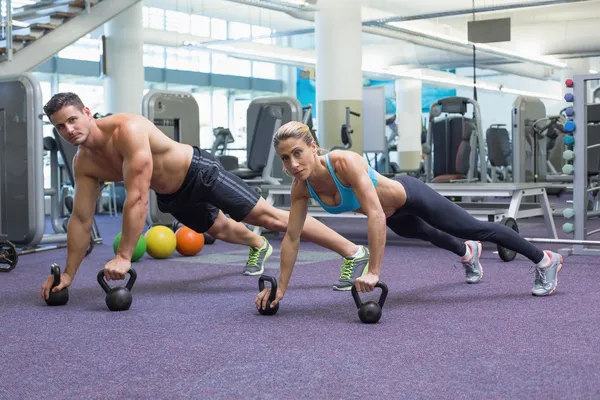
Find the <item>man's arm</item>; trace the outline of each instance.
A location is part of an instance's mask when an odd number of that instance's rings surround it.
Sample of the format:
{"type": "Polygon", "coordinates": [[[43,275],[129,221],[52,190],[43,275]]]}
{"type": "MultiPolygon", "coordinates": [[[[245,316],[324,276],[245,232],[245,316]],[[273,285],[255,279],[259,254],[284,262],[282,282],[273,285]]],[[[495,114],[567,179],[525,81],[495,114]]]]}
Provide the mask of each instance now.
{"type": "Polygon", "coordinates": [[[380,269],[385,247],[387,230],[386,225],[386,218],[375,188],[365,168],[362,157],[354,153],[347,152],[338,157],[336,171],[352,188],[361,206],[362,210],[368,218],[368,243],[370,251],[369,267],[368,272],[379,276],[381,272],[380,269]]]}
{"type": "Polygon", "coordinates": [[[75,182],[75,188],[73,210],[72,214],[69,219],[67,230],[67,254],[66,267],[64,273],[68,275],[73,279],[84,257],[89,245],[94,216],[96,208],[96,203],[100,190],[100,186],[98,180],[85,174],[82,169],[76,155],[73,165],[75,182]]]}
{"type": "Polygon", "coordinates": [[[146,124],[150,122],[135,121],[120,128],[115,145],[123,158],[123,171],[124,185],[127,195],[123,206],[122,235],[116,256],[125,260],[130,261],[144,227],[147,213],[149,191],[153,168],[153,161],[146,124]]]}
{"type": "Polygon", "coordinates": [[[288,220],[288,227],[286,232],[282,241],[280,257],[280,268],[279,287],[284,294],[287,289],[297,257],[301,234],[307,214],[308,206],[308,199],[304,194],[300,182],[294,181],[291,192],[291,205],[288,220]]]}

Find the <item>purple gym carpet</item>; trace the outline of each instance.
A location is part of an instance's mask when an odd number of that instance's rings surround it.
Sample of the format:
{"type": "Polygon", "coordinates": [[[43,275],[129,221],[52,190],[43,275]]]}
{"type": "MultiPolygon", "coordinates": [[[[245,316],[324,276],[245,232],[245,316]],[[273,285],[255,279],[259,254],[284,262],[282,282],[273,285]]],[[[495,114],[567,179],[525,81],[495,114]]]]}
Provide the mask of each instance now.
{"type": "MultiPolygon", "coordinates": [[[[242,276],[243,262],[219,264],[185,262],[175,253],[168,261],[152,259],[147,255],[134,265],[138,273],[131,310],[119,313],[108,311],[95,274],[112,255],[112,239],[120,230],[120,217],[98,217],[98,224],[104,240],[85,260],[70,290],[70,302],[64,307],[48,307],[39,297],[40,287],[54,261],[64,267],[65,249],[22,256],[16,269],[0,276],[1,309],[0,316],[1,358],[0,399],[358,399],[597,399],[600,395],[600,302],[598,258],[587,256],[567,256],[556,295],[540,299],[530,295],[534,274],[531,263],[521,256],[507,264],[494,255],[495,246],[484,242],[484,280],[478,285],[465,285],[463,268],[455,256],[424,243],[398,239],[391,234],[384,258],[383,280],[390,290],[381,321],[375,325],[361,324],[350,292],[333,292],[331,286],[338,276],[341,260],[334,255],[324,261],[306,262],[296,267],[290,288],[276,316],[260,316],[252,304],[258,289],[258,278],[242,276]]],[[[218,242],[205,246],[198,260],[240,252],[240,247],[218,242]]],[[[365,243],[365,221],[333,222],[343,232],[365,243]]],[[[526,236],[545,236],[542,220],[519,221],[526,236]]],[[[300,248],[331,256],[329,252],[304,241],[300,248]]],[[[281,237],[271,240],[275,250],[271,266],[277,265],[281,237]]],[[[270,268],[265,273],[277,276],[279,271],[270,268]]],[[[556,218],[558,230],[565,221],[556,218]]],[[[368,298],[378,297],[379,289],[368,298]]]]}

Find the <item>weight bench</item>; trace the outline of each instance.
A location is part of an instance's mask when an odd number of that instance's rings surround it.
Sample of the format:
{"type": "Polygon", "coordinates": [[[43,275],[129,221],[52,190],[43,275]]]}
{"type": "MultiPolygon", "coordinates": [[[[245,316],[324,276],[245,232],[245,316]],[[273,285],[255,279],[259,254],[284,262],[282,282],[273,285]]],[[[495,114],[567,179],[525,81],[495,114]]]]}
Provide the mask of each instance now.
{"type": "MultiPolygon", "coordinates": [[[[500,222],[505,218],[510,217],[516,220],[538,216],[542,215],[550,238],[558,238],[552,212],[552,208],[548,200],[546,189],[553,185],[547,184],[495,184],[491,183],[479,184],[429,183],[430,187],[445,197],[460,197],[464,196],[487,197],[503,197],[511,199],[507,208],[507,203],[485,203],[481,202],[457,203],[476,219],[491,222],[500,222]],[[540,204],[530,203],[524,203],[523,199],[529,196],[539,196],[542,200],[540,204]]],[[[325,211],[311,198],[307,215],[317,218],[367,218],[363,214],[352,212],[347,212],[339,214],[330,214],[325,211]]],[[[291,196],[291,185],[267,185],[262,187],[266,195],[266,201],[271,205],[275,204],[275,196],[291,196]]],[[[280,209],[289,211],[289,207],[277,207],[280,209]]],[[[260,228],[256,227],[254,231],[260,233],[260,228]]]]}

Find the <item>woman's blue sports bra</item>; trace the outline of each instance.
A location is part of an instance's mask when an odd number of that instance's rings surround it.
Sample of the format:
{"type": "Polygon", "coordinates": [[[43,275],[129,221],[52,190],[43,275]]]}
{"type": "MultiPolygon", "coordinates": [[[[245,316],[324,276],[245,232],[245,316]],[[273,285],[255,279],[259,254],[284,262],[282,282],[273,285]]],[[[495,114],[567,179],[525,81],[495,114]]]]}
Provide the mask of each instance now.
{"type": "MultiPolygon", "coordinates": [[[[316,192],[312,188],[308,179],[306,181],[311,197],[317,201],[326,212],[333,214],[338,214],[349,211],[352,211],[360,208],[360,204],[352,188],[342,185],[338,179],[332,166],[329,158],[329,154],[326,154],[325,158],[328,169],[333,179],[340,194],[340,204],[333,206],[328,206],[323,203],[316,192]]],[[[369,165],[368,173],[375,187],[377,184],[377,173],[369,165]]]]}

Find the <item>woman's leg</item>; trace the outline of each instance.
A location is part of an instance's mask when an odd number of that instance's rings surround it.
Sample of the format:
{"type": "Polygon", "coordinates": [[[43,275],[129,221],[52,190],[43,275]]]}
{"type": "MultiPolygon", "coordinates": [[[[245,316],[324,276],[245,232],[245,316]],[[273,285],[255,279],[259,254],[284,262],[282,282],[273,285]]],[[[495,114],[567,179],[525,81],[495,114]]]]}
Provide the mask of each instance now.
{"type": "Polygon", "coordinates": [[[481,244],[474,241],[463,242],[456,238],[431,226],[420,218],[414,215],[396,215],[387,219],[387,225],[392,231],[400,236],[407,238],[414,238],[429,242],[440,248],[450,251],[461,257],[461,261],[465,269],[466,279],[467,283],[477,283],[482,279],[483,273],[483,269],[479,261],[479,257],[481,253],[481,244]]]}
{"type": "Polygon", "coordinates": [[[451,235],[465,239],[485,241],[494,243],[523,255],[536,264],[540,263],[544,258],[544,252],[526,240],[515,231],[501,224],[490,222],[479,221],[462,208],[444,197],[424,183],[416,179],[401,181],[406,188],[411,201],[407,202],[408,209],[406,211],[418,216],[426,222],[438,229],[451,235]]]}
{"type": "Polygon", "coordinates": [[[393,216],[387,219],[387,226],[395,233],[400,236],[407,238],[413,238],[427,241],[440,248],[442,248],[454,253],[460,257],[464,256],[466,252],[466,247],[465,243],[454,237],[433,227],[415,215],[403,215],[399,216],[393,216]]]}

